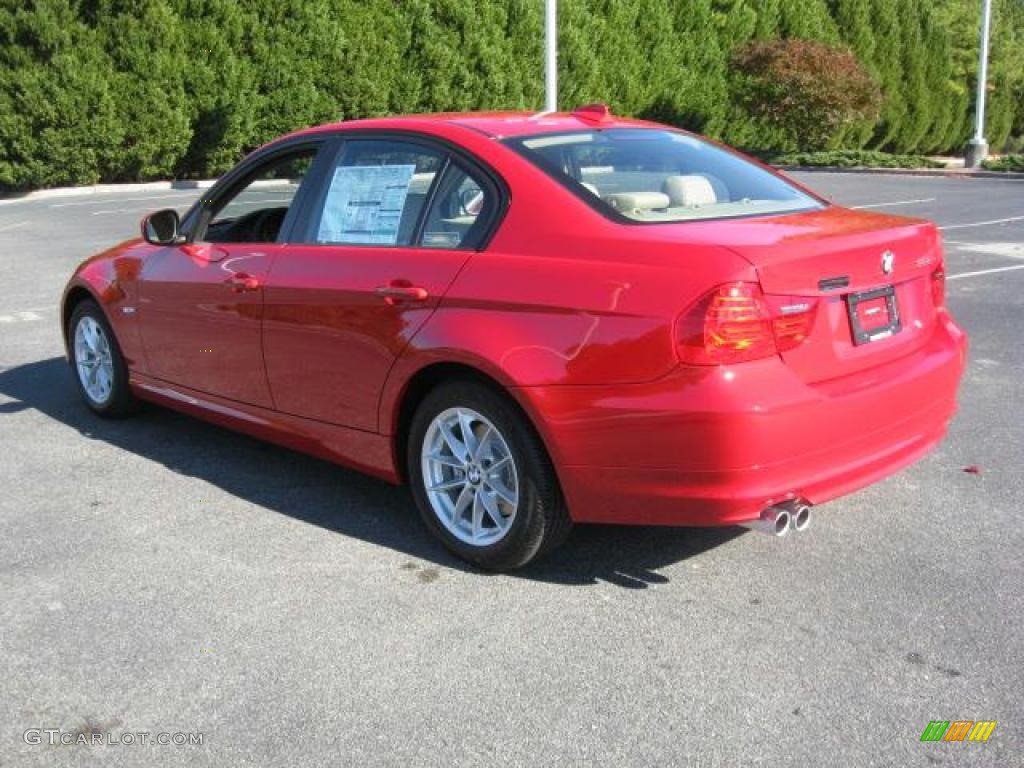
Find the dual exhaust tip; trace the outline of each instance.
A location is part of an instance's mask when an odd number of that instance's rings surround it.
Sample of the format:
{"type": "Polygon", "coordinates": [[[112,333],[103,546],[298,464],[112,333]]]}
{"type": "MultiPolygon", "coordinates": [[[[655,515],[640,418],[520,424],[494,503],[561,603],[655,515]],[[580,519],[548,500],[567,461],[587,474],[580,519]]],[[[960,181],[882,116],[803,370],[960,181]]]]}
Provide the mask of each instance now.
{"type": "Polygon", "coordinates": [[[809,527],[811,519],[811,509],[809,505],[797,500],[766,508],[757,519],[744,523],[744,527],[777,537],[782,537],[792,530],[796,532],[803,532],[809,527]]]}

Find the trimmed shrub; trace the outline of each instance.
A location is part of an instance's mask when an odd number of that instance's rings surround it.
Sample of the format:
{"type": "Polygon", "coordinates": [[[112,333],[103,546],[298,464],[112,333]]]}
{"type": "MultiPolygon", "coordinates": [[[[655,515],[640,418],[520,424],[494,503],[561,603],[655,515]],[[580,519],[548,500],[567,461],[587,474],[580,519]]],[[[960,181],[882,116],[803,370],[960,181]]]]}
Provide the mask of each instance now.
{"type": "Polygon", "coordinates": [[[774,165],[789,166],[826,167],[853,168],[857,167],[870,168],[941,168],[945,165],[926,156],[894,154],[870,150],[836,150],[820,152],[800,153],[791,153],[771,156],[767,159],[774,165]]]}
{"type": "Polygon", "coordinates": [[[1001,157],[985,159],[982,164],[983,168],[987,170],[1005,172],[1024,172],[1024,154],[1019,154],[1015,155],[1008,155],[1001,157]]]}
{"type": "Polygon", "coordinates": [[[848,123],[873,119],[877,113],[881,99],[878,87],[850,51],[808,40],[751,41],[734,54],[732,62],[738,74],[735,91],[739,102],[754,119],[777,132],[779,149],[819,150],[830,146],[848,123]]]}

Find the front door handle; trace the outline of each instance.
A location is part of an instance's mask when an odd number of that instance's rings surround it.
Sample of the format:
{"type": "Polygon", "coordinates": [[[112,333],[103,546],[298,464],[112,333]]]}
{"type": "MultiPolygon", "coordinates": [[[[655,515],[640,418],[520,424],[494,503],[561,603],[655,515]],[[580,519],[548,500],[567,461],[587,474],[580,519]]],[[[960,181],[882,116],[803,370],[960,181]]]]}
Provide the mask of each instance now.
{"type": "Polygon", "coordinates": [[[414,286],[405,281],[397,281],[397,280],[385,286],[380,286],[376,288],[376,294],[384,299],[387,304],[394,305],[403,303],[420,302],[426,301],[430,295],[426,289],[419,286],[414,286]]]}
{"type": "Polygon", "coordinates": [[[260,280],[243,272],[239,272],[233,274],[224,281],[234,292],[249,292],[258,290],[261,286],[260,280]]]}

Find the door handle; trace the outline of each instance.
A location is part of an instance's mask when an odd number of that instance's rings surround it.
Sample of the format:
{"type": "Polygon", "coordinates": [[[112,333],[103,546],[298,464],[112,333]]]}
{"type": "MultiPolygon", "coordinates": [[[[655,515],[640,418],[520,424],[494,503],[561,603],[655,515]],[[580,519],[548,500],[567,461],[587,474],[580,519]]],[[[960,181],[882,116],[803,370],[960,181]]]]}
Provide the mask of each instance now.
{"type": "Polygon", "coordinates": [[[246,292],[258,290],[261,286],[260,280],[243,272],[239,272],[233,274],[224,281],[234,292],[246,292]]]}
{"type": "Polygon", "coordinates": [[[425,288],[408,284],[407,281],[394,281],[390,284],[385,286],[380,286],[376,288],[376,294],[384,299],[387,304],[393,305],[410,302],[422,302],[427,300],[429,296],[428,292],[425,288]]]}

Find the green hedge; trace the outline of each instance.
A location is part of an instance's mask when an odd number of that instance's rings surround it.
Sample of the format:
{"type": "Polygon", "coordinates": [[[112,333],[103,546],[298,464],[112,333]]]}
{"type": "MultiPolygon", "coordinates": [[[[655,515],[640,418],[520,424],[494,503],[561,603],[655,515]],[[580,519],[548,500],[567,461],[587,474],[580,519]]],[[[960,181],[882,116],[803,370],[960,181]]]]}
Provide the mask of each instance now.
{"type": "Polygon", "coordinates": [[[1024,153],[1017,155],[1008,155],[983,161],[982,166],[987,170],[1006,172],[1020,172],[1024,173],[1024,153]]]}
{"type": "MultiPolygon", "coordinates": [[[[206,176],[222,172],[246,151],[287,130],[326,120],[418,111],[538,108],[542,102],[542,1],[535,0],[0,0],[0,192],[63,184],[206,176]]],[[[560,0],[561,104],[608,101],[617,112],[669,121],[747,148],[781,151],[802,149],[739,107],[730,62],[737,47],[753,39],[810,38],[851,48],[883,92],[879,119],[851,122],[829,139],[831,147],[879,149],[902,153],[957,151],[969,136],[979,2],[975,0],[560,0]]],[[[988,139],[996,150],[1024,132],[1024,4],[1019,0],[995,0],[988,139]]]]}
{"type": "Polygon", "coordinates": [[[769,156],[769,161],[775,165],[792,166],[855,168],[859,167],[870,168],[942,168],[945,164],[920,155],[895,154],[870,150],[833,150],[829,151],[802,153],[791,153],[769,156]]]}

